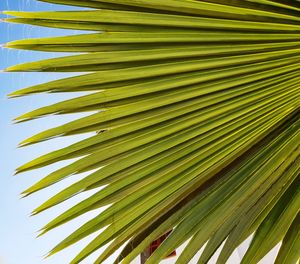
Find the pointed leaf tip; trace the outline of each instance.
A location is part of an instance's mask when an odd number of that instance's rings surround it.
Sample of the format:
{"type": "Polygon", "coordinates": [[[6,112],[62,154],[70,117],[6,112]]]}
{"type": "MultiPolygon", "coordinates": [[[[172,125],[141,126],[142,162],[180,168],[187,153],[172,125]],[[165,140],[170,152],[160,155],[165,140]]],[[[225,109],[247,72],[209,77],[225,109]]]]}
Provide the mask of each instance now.
{"type": "Polygon", "coordinates": [[[12,16],[16,17],[25,12],[20,11],[6,10],[2,11],[1,10],[0,14],[9,15],[7,16],[12,16]]]}
{"type": "Polygon", "coordinates": [[[12,11],[6,10],[2,10],[4,11],[0,11],[0,15],[1,14],[9,15],[12,11]]]}
{"type": "Polygon", "coordinates": [[[61,251],[58,247],[59,246],[56,246],[50,250],[47,256],[48,257],[49,257],[61,251]]]}
{"type": "Polygon", "coordinates": [[[42,258],[46,259],[52,256],[54,254],[52,253],[51,252],[51,251],[48,253],[42,258]]]}
{"type": "Polygon", "coordinates": [[[41,229],[37,232],[39,233],[36,237],[36,238],[40,238],[42,236],[47,233],[47,229],[46,231],[44,228],[41,229]]]}
{"type": "Polygon", "coordinates": [[[25,122],[29,120],[36,119],[33,117],[29,115],[31,114],[27,113],[24,113],[26,114],[23,114],[13,119],[13,120],[16,124],[19,123],[25,122]]]}
{"type": "Polygon", "coordinates": [[[0,44],[0,47],[3,48],[9,48],[9,44],[7,43],[3,43],[5,44],[0,44]]]}
{"type": "Polygon", "coordinates": [[[22,123],[26,121],[26,119],[22,119],[18,117],[14,119],[13,120],[13,124],[18,124],[22,123]]]}
{"type": "Polygon", "coordinates": [[[14,92],[8,94],[7,97],[10,98],[14,98],[22,96],[23,95],[18,92],[19,91],[14,91],[14,92]]]}
{"type": "Polygon", "coordinates": [[[18,144],[18,148],[20,148],[30,145],[31,143],[26,140],[23,141],[18,144]]]}
{"type": "Polygon", "coordinates": [[[28,145],[19,143],[17,147],[18,148],[23,148],[24,147],[28,145]]]}
{"type": "Polygon", "coordinates": [[[21,173],[19,169],[16,169],[13,175],[14,176],[16,176],[21,173]]]}
{"type": "Polygon", "coordinates": [[[23,198],[27,197],[33,193],[29,190],[31,189],[29,187],[28,189],[23,191],[21,194],[22,196],[23,194],[23,198]]]}
{"type": "Polygon", "coordinates": [[[17,71],[13,69],[15,69],[15,66],[11,66],[4,69],[5,72],[12,72],[17,71]]]}
{"type": "Polygon", "coordinates": [[[34,210],[33,210],[30,215],[31,217],[37,215],[39,213],[37,212],[34,210]]]}
{"type": "Polygon", "coordinates": [[[21,199],[22,199],[27,197],[31,194],[27,193],[24,192],[24,193],[19,194],[21,195],[21,199]]]}

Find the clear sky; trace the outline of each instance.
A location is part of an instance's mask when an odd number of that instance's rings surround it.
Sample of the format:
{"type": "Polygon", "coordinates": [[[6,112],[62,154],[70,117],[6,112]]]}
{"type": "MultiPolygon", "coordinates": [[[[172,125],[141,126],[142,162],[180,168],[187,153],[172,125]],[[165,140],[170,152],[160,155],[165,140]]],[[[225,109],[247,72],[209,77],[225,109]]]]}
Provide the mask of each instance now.
{"type": "MultiPolygon", "coordinates": [[[[75,117],[74,116],[56,117],[50,117],[23,124],[13,125],[11,120],[19,115],[32,109],[68,98],[74,95],[40,95],[8,100],[6,95],[14,90],[65,76],[65,75],[50,73],[0,73],[0,110],[1,114],[0,123],[0,149],[1,186],[0,201],[0,264],[67,264],[75,255],[93,236],[86,239],[64,251],[44,261],[42,256],[57,243],[80,225],[90,219],[96,212],[90,213],[36,240],[37,230],[62,211],[84,198],[83,194],[55,208],[35,217],[29,217],[30,212],[49,197],[84,175],[76,176],[31,197],[20,200],[20,192],[32,184],[63,164],[63,163],[26,173],[13,177],[15,168],[29,160],[45,153],[76,141],[79,137],[57,139],[34,146],[18,149],[17,144],[24,139],[38,132],[62,123],[75,117]]],[[[0,23],[0,44],[13,40],[32,37],[50,36],[66,34],[65,30],[50,29],[37,27],[0,23]]],[[[19,63],[56,56],[58,54],[10,50],[0,48],[0,69],[19,63]]],[[[66,7],[43,3],[32,0],[0,0],[0,10],[64,10],[66,7]]],[[[239,260],[239,255],[243,253],[243,248],[233,254],[229,264],[237,264],[239,260]]],[[[99,251],[82,263],[92,264],[99,251]]],[[[272,264],[272,253],[269,257],[261,263],[272,264]]],[[[174,258],[163,262],[166,264],[174,262],[174,258]]],[[[67,35],[77,33],[68,31],[67,35]]],[[[113,263],[109,259],[106,263],[113,263]]]]}

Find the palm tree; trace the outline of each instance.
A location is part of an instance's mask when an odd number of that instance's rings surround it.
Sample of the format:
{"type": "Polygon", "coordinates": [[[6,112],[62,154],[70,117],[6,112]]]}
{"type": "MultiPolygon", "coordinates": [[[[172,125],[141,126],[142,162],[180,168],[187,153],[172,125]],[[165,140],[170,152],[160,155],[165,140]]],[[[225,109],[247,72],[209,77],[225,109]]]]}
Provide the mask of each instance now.
{"type": "Polygon", "coordinates": [[[40,93],[87,92],[86,95],[37,109],[16,118],[18,123],[53,114],[93,112],[87,116],[37,134],[21,142],[21,146],[31,145],[51,138],[93,132],[93,136],[30,161],[17,169],[17,174],[68,159],[79,158],[74,162],[55,171],[23,192],[27,196],[48,187],[74,174],[91,171],[89,175],[58,193],[34,210],[33,214],[38,214],[80,193],[103,186],[101,190],[58,216],[42,229],[43,234],[91,210],[112,205],[82,226],[50,251],[50,255],[62,250],[106,226],[106,229],[73,258],[72,264],[78,263],[103,246],[105,250],[94,263],[101,263],[126,243],[116,262],[129,263],[149,246],[151,242],[171,231],[169,235],[147,260],[148,264],[157,263],[185,242],[189,241],[176,263],[188,263],[203,245],[207,244],[197,263],[206,263],[224,241],[217,263],[225,263],[233,251],[250,235],[255,234],[241,263],[246,264],[256,263],[277,244],[282,242],[275,264],[293,264],[299,260],[300,238],[300,177],[300,95],[300,2],[293,0],[87,0],[42,0],[47,2],[93,8],[70,12],[5,12],[13,17],[6,21],[40,26],[92,31],[88,34],[14,41],[6,44],[7,48],[30,50],[79,53],[75,55],[12,66],[6,71],[80,72],[84,74],[29,87],[12,93],[11,97],[40,93]]]}

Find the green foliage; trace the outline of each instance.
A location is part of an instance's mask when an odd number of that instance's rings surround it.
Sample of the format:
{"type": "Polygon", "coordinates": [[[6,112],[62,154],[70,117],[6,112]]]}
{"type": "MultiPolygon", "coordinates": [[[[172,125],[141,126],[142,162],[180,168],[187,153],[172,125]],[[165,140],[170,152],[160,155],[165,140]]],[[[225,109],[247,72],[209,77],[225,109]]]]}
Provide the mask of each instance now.
{"type": "Polygon", "coordinates": [[[26,197],[74,174],[95,170],[87,176],[58,193],[34,210],[33,214],[37,214],[83,192],[103,186],[101,190],[61,214],[42,229],[43,234],[89,211],[109,205],[103,212],[80,227],[51,251],[51,255],[106,227],[103,231],[80,252],[71,263],[78,263],[101,247],[106,247],[95,263],[101,263],[126,243],[116,262],[129,263],[153,241],[168,231],[174,229],[171,234],[146,262],[157,263],[190,238],[188,245],[178,259],[177,263],[188,263],[204,244],[208,243],[197,263],[206,263],[224,241],[225,243],[217,263],[225,263],[235,249],[254,232],[254,238],[241,263],[255,264],[282,240],[282,245],[275,264],[295,264],[300,258],[300,239],[299,211],[300,205],[300,87],[300,1],[246,0],[204,0],[44,0],[47,2],[93,8],[75,12],[4,12],[15,17],[5,19],[9,22],[51,27],[94,31],[88,34],[37,39],[18,40],[6,44],[6,48],[61,52],[78,52],[74,55],[28,63],[9,67],[6,71],[69,72],[81,72],[85,74],[25,88],[12,93],[11,97],[40,93],[89,92],[85,95],[34,110],[15,119],[18,123],[49,115],[88,112],[94,113],[57,127],[46,130],[23,141],[20,146],[33,144],[53,138],[90,132],[96,132],[93,136],[37,158],[18,168],[17,173],[27,171],[74,158],[79,159],[55,171],[23,192],[26,197]]]}

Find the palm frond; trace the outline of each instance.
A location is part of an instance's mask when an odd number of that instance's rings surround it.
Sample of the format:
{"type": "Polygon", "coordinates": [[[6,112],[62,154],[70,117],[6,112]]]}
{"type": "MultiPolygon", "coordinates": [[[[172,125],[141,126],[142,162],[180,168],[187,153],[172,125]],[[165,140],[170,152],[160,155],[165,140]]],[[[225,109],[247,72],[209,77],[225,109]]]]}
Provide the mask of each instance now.
{"type": "Polygon", "coordinates": [[[85,7],[82,11],[40,12],[26,12],[6,11],[8,22],[78,30],[90,30],[94,32],[70,36],[17,40],[6,44],[6,48],[43,51],[74,52],[79,54],[16,65],[5,69],[11,72],[80,72],[84,74],[24,88],[11,93],[11,98],[39,93],[90,92],[84,95],[33,110],[16,118],[16,122],[23,122],[49,115],[61,115],[70,113],[93,112],[89,115],[39,133],[21,142],[20,146],[35,144],[52,138],[94,132],[93,136],[39,157],[19,167],[17,174],[74,158],[78,159],[51,173],[24,191],[25,197],[76,174],[90,172],[87,176],[64,189],[40,205],[32,214],[38,214],[69,199],[73,196],[100,187],[104,188],[57,216],[40,231],[42,235],[89,211],[111,205],[79,228],[51,250],[49,255],[56,253],[105,227],[103,231],[74,257],[72,264],[79,263],[99,248],[106,247],[95,263],[101,263],[125,245],[115,263],[129,263],[149,246],[151,242],[172,230],[167,238],[150,257],[146,263],[157,263],[185,242],[191,240],[175,263],[188,263],[202,247],[207,244],[197,263],[206,263],[224,242],[217,264],[225,263],[232,253],[245,239],[254,234],[251,244],[241,262],[247,264],[258,263],[279,241],[283,241],[275,263],[293,264],[299,260],[300,156],[300,1],[248,0],[244,1],[210,0],[202,1],[188,0],[45,0],[45,2],[85,7]]]}

